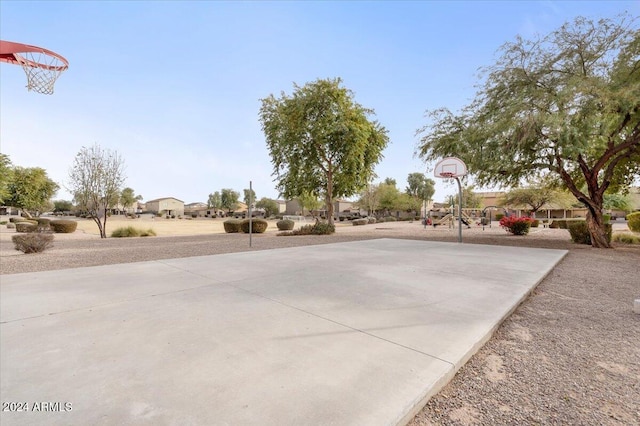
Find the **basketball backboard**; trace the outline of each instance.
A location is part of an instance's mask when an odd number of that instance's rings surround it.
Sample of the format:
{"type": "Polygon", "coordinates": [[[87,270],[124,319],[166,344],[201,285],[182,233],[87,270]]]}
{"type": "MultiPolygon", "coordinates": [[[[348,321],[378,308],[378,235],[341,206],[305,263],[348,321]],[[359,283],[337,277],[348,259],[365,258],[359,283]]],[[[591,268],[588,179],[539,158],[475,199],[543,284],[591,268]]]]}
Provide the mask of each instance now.
{"type": "Polygon", "coordinates": [[[434,170],[434,176],[440,178],[452,178],[461,177],[467,174],[467,167],[463,161],[456,157],[446,157],[441,160],[435,165],[434,170]]]}

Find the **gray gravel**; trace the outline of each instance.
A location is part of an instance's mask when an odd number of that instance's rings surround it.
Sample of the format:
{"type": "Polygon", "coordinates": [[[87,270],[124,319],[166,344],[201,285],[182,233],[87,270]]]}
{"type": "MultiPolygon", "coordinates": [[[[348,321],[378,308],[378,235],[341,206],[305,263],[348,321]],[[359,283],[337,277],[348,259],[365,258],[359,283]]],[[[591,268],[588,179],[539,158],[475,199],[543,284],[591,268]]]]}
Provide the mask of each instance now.
{"type": "MultiPolygon", "coordinates": [[[[503,425],[542,424],[579,425],[640,425],[640,315],[632,312],[633,299],[640,297],[640,247],[619,246],[609,251],[571,244],[566,231],[544,229],[523,237],[514,237],[502,232],[465,231],[464,242],[567,249],[571,252],[543,281],[529,298],[505,321],[492,338],[458,373],[451,383],[432,399],[410,424],[415,425],[503,425]]],[[[53,270],[66,268],[267,249],[385,237],[456,241],[457,233],[448,231],[419,232],[420,227],[403,224],[341,228],[336,235],[307,237],[277,237],[273,234],[255,235],[250,250],[247,235],[221,234],[193,236],[122,239],[73,239],[56,241],[53,249],[37,255],[11,255],[8,240],[1,241],[0,274],[53,270]]]]}

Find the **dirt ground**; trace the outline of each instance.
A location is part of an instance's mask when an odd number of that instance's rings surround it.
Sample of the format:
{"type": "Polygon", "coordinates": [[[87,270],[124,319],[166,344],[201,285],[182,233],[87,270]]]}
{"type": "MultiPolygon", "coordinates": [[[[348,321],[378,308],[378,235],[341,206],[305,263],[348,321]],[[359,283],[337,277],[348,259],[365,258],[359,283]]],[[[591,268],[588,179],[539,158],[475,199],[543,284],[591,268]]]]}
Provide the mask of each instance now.
{"type": "MultiPolygon", "coordinates": [[[[640,298],[640,247],[615,244],[613,249],[597,249],[571,243],[567,230],[538,228],[523,238],[509,235],[494,222],[490,227],[463,228],[463,243],[567,249],[569,253],[501,326],[490,340],[416,416],[410,425],[558,425],[640,425],[640,314],[633,313],[633,301],[640,298]]],[[[0,286],[3,275],[30,271],[50,271],[65,268],[298,246],[377,238],[403,238],[457,242],[458,229],[425,227],[416,222],[393,222],[356,226],[339,222],[335,235],[325,236],[279,237],[274,223],[270,223],[268,232],[252,236],[252,248],[246,234],[224,234],[221,220],[207,220],[125,219],[109,220],[107,225],[109,232],[120,226],[130,225],[146,229],[152,227],[160,236],[142,238],[100,239],[93,222],[82,222],[74,234],[56,234],[53,248],[41,254],[25,255],[14,250],[10,239],[14,231],[0,225],[0,286]]],[[[628,231],[625,223],[614,223],[614,232],[628,231]]]]}

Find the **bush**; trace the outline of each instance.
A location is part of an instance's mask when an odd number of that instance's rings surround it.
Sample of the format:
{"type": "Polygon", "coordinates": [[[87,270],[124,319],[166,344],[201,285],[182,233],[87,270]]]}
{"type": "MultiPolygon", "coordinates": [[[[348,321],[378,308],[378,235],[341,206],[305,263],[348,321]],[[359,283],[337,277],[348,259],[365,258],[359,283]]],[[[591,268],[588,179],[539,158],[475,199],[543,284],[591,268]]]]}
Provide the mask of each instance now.
{"type": "Polygon", "coordinates": [[[77,227],[77,222],[73,220],[52,220],[49,225],[52,230],[56,233],[72,233],[76,231],[77,227]]]}
{"type": "Polygon", "coordinates": [[[503,217],[500,221],[500,226],[504,228],[508,232],[512,233],[514,235],[527,235],[529,232],[531,224],[533,219],[526,217],[519,217],[512,216],[508,217],[503,217]]]}
{"type": "Polygon", "coordinates": [[[534,218],[531,222],[531,227],[537,228],[538,226],[539,228],[539,222],[540,224],[539,220],[535,219],[534,218]]]}
{"type": "Polygon", "coordinates": [[[568,229],[568,221],[564,219],[554,219],[551,223],[549,227],[552,228],[559,229],[568,229]]]}
{"type": "Polygon", "coordinates": [[[6,225],[8,230],[9,229],[13,229],[15,228],[15,224],[10,222],[11,223],[7,223],[6,225]]]}
{"type": "Polygon", "coordinates": [[[352,221],[352,224],[355,226],[365,225],[369,223],[369,220],[366,218],[362,218],[360,219],[356,219],[352,221]]]}
{"type": "Polygon", "coordinates": [[[609,214],[603,214],[603,223],[608,224],[606,223],[610,223],[611,219],[611,215],[609,214]]]}
{"type": "Polygon", "coordinates": [[[239,233],[241,230],[242,221],[238,219],[229,219],[223,222],[224,229],[226,233],[239,233]]]}
{"type": "Polygon", "coordinates": [[[640,232],[640,212],[633,212],[635,213],[627,214],[626,218],[628,222],[627,224],[630,230],[634,232],[640,232]]]}
{"type": "MultiPolygon", "coordinates": [[[[581,244],[591,245],[592,244],[586,221],[576,221],[569,224],[568,228],[571,238],[574,243],[581,244]]],[[[609,223],[604,224],[608,243],[612,241],[612,225],[609,223]]]]}
{"type": "Polygon", "coordinates": [[[276,235],[281,236],[304,235],[327,235],[335,233],[335,226],[326,222],[317,221],[315,224],[304,225],[298,229],[291,231],[282,232],[276,235]]]}
{"type": "Polygon", "coordinates": [[[287,219],[283,219],[285,220],[279,220],[276,224],[278,229],[282,231],[286,231],[291,230],[294,228],[295,222],[291,220],[287,219]]]}
{"type": "Polygon", "coordinates": [[[375,217],[368,217],[367,219],[369,224],[375,224],[377,220],[376,219],[375,217]]]}
{"type": "Polygon", "coordinates": [[[0,221],[0,225],[6,225],[7,223],[7,221],[0,221]]]}
{"type": "Polygon", "coordinates": [[[19,222],[15,223],[16,232],[23,233],[30,233],[36,231],[37,227],[37,225],[27,221],[23,221],[19,222]]]}
{"type": "Polygon", "coordinates": [[[154,230],[150,228],[147,230],[141,230],[131,226],[126,227],[122,227],[115,230],[111,233],[111,237],[117,238],[128,237],[136,237],[157,236],[154,230]]]}
{"type": "Polygon", "coordinates": [[[241,221],[241,229],[243,233],[249,233],[249,225],[251,221],[251,233],[264,233],[268,227],[268,223],[265,219],[256,218],[250,219],[248,218],[241,221]]]}
{"type": "Polygon", "coordinates": [[[629,233],[615,233],[617,234],[613,234],[612,241],[627,244],[640,244],[640,237],[629,233]]]}
{"type": "Polygon", "coordinates": [[[27,219],[20,217],[10,217],[9,220],[11,223],[15,223],[20,222],[28,220],[27,219]]]}
{"type": "Polygon", "coordinates": [[[12,238],[16,250],[21,251],[26,254],[43,252],[45,250],[53,246],[53,235],[44,233],[29,233],[22,235],[14,235],[12,238]]]}
{"type": "Polygon", "coordinates": [[[497,213],[495,216],[495,220],[499,221],[506,216],[503,215],[505,214],[499,213],[497,213]]]}
{"type": "Polygon", "coordinates": [[[384,218],[384,222],[394,222],[398,220],[394,217],[392,216],[388,216],[384,218]]]}

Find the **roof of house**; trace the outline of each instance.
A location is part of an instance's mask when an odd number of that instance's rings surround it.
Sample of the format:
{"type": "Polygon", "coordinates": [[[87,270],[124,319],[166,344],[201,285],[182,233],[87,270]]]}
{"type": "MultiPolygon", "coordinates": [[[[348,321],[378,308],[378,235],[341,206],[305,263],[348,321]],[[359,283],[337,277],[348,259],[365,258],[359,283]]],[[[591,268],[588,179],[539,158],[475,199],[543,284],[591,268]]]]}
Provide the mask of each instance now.
{"type": "Polygon", "coordinates": [[[174,197],[162,197],[155,199],[146,201],[146,203],[155,202],[164,200],[171,199],[178,201],[182,203],[184,203],[185,202],[174,197]]]}

